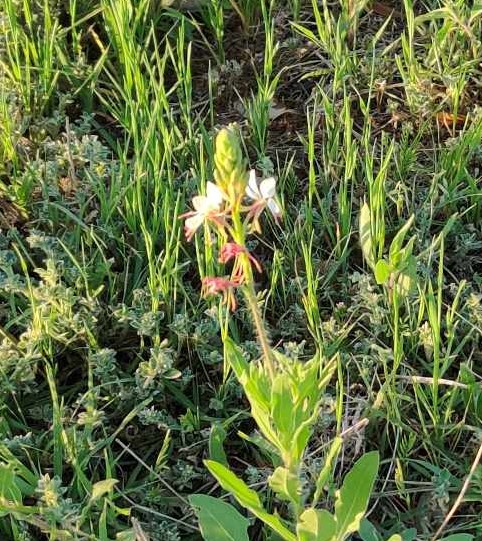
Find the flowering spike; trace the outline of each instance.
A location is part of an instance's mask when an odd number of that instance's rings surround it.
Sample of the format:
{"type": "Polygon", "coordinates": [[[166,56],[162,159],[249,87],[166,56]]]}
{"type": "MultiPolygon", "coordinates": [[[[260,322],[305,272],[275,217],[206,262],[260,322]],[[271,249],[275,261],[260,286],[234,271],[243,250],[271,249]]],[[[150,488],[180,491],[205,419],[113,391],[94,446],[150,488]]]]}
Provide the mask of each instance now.
{"type": "Polygon", "coordinates": [[[221,129],[216,138],[215,152],[214,159],[216,168],[215,173],[215,179],[217,184],[228,196],[229,200],[232,204],[241,199],[246,188],[247,182],[247,176],[242,151],[237,133],[236,133],[233,125],[227,128],[221,129]]]}

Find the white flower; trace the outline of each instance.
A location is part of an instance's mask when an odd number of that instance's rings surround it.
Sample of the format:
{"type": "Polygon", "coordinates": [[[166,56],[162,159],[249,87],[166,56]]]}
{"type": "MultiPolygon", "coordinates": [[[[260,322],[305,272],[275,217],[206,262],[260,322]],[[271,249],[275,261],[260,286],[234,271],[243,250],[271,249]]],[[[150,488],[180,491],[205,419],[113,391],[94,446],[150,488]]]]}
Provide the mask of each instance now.
{"type": "Polygon", "coordinates": [[[276,195],[276,179],[273,177],[265,178],[258,184],[255,170],[251,169],[249,175],[248,185],[246,188],[246,194],[260,209],[255,214],[257,217],[265,206],[267,206],[273,215],[275,219],[280,219],[282,212],[277,200],[276,195]]]}
{"type": "Polygon", "coordinates": [[[200,195],[193,197],[192,204],[195,210],[187,213],[182,216],[187,218],[185,221],[185,233],[187,240],[191,239],[197,230],[203,223],[207,219],[214,219],[223,217],[221,212],[223,201],[225,197],[220,188],[212,182],[208,181],[206,188],[206,195],[200,195]]]}

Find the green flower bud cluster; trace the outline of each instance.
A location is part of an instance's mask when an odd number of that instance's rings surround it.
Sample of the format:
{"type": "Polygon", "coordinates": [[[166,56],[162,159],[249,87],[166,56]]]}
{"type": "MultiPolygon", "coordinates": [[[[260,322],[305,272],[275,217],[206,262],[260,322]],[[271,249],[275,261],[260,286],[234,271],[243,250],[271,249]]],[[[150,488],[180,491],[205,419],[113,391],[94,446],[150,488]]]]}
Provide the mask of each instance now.
{"type": "Polygon", "coordinates": [[[244,195],[247,184],[248,176],[244,159],[238,136],[233,125],[223,129],[216,136],[215,154],[214,158],[215,162],[215,181],[218,186],[228,197],[229,201],[233,202],[239,202],[244,195]]]}

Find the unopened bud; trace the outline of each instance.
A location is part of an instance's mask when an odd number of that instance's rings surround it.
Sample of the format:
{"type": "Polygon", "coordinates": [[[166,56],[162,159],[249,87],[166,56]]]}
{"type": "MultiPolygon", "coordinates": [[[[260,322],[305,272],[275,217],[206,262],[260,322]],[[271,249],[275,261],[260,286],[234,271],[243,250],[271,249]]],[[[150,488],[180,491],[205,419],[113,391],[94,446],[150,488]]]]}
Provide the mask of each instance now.
{"type": "Polygon", "coordinates": [[[217,184],[228,196],[232,200],[239,200],[244,194],[247,183],[247,174],[242,151],[238,136],[233,126],[221,129],[216,138],[216,145],[214,158],[216,167],[215,174],[215,179],[217,184]]]}

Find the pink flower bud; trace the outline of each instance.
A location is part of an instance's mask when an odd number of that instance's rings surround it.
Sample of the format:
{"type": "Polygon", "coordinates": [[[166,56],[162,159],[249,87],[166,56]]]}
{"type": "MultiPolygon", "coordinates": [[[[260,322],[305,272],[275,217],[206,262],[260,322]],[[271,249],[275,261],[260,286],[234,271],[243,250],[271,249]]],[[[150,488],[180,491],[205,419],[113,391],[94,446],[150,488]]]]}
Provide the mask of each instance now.
{"type": "Polygon", "coordinates": [[[225,277],[205,277],[202,281],[202,294],[206,296],[222,294],[223,298],[223,303],[227,306],[229,310],[234,311],[237,305],[234,293],[234,289],[240,285],[239,281],[235,280],[231,280],[225,277]]]}
{"type": "Polygon", "coordinates": [[[246,247],[245,247],[233,242],[228,242],[223,245],[220,251],[219,260],[221,263],[225,264],[232,259],[236,259],[242,254],[246,254],[251,262],[258,272],[262,273],[262,269],[260,264],[254,256],[250,254],[246,247]]]}

